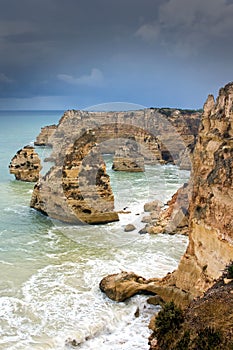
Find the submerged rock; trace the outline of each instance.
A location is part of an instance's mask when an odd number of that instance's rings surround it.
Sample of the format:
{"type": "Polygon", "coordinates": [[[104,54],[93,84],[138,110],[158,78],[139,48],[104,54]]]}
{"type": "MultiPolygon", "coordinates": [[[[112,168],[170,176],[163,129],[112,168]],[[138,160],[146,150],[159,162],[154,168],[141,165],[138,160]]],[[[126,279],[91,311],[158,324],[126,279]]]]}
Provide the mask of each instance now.
{"type": "Polygon", "coordinates": [[[125,232],[130,232],[135,230],[137,228],[132,224],[127,224],[124,229],[125,232]]]}
{"type": "Polygon", "coordinates": [[[15,175],[16,180],[31,182],[35,182],[39,180],[39,175],[40,171],[42,168],[40,160],[38,155],[35,151],[34,147],[28,145],[23,148],[24,149],[19,150],[16,154],[12,159],[10,163],[9,168],[10,173],[15,175]]]}

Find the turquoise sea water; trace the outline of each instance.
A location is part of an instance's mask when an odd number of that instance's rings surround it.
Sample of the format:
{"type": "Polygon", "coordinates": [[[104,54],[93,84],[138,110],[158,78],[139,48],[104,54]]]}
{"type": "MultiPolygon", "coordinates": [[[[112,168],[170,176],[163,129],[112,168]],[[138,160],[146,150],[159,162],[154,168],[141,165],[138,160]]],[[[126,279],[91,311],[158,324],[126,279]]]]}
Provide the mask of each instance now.
{"type": "MultiPolygon", "coordinates": [[[[161,235],[154,236],[137,234],[142,225],[140,221],[143,214],[143,203],[156,198],[166,202],[179,186],[188,179],[189,173],[174,166],[146,166],[146,173],[120,173],[111,170],[111,156],[105,157],[115,197],[115,204],[117,211],[127,206],[132,213],[120,215],[120,222],[99,226],[70,226],[43,216],[29,207],[33,184],[15,181],[13,176],[8,173],[8,164],[18,149],[34,141],[42,126],[57,123],[62,115],[62,111],[43,111],[11,112],[0,112],[0,329],[0,349],[9,350],[50,349],[56,350],[72,348],[68,339],[75,339],[80,345],[80,349],[126,350],[137,349],[148,349],[147,340],[149,333],[147,326],[150,316],[156,311],[155,307],[146,304],[146,297],[137,296],[124,303],[116,303],[109,300],[100,291],[98,285],[103,276],[123,270],[133,271],[145,277],[160,277],[176,268],[180,257],[186,248],[187,238],[180,235],[173,236],[161,235]],[[133,223],[137,228],[136,232],[124,233],[124,226],[128,223],[133,223]],[[141,317],[135,318],[134,313],[139,305],[141,317]]],[[[41,157],[47,156],[48,149],[36,148],[41,157]]]]}

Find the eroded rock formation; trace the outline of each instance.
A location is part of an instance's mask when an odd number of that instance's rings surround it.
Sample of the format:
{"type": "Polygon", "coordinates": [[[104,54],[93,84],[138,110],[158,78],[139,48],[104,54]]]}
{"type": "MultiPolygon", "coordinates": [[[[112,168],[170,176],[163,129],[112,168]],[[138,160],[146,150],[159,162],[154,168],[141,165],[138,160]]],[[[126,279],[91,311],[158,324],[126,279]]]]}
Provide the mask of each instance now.
{"type": "Polygon", "coordinates": [[[139,152],[138,147],[136,143],[130,143],[128,142],[125,146],[121,146],[115,153],[113,160],[113,164],[112,169],[116,171],[141,172],[145,171],[144,161],[144,157],[139,152]]]}
{"type": "MultiPolygon", "coordinates": [[[[174,323],[174,327],[168,327],[166,331],[161,331],[155,318],[151,320],[150,327],[153,332],[149,339],[150,350],[160,350],[164,349],[173,350],[185,349],[194,350],[196,349],[233,350],[233,320],[232,316],[233,300],[233,279],[227,278],[227,274],[225,271],[222,277],[209,289],[205,292],[203,297],[194,299],[191,303],[188,308],[181,313],[180,322],[176,317],[176,322],[174,323]]],[[[168,316],[168,312],[164,316],[164,322],[168,316]]],[[[166,306],[168,311],[169,305],[167,304],[166,306]]]]}
{"type": "MultiPolygon", "coordinates": [[[[74,209],[76,205],[69,197],[69,187],[73,188],[73,180],[69,176],[64,181],[64,171],[67,160],[74,149],[74,143],[78,148],[79,140],[88,130],[92,130],[92,136],[95,135],[95,141],[99,146],[101,152],[113,153],[121,146],[129,140],[137,144],[146,162],[158,163],[159,162],[177,162],[180,152],[191,144],[194,144],[198,126],[200,113],[187,111],[171,110],[146,109],[146,110],[127,112],[105,112],[67,111],[61,119],[58,125],[45,143],[52,145],[52,153],[50,158],[54,160],[54,165],[35,187],[32,197],[31,206],[36,209],[54,218],[70,222],[77,222],[77,211],[74,209]]],[[[110,195],[106,195],[106,204],[108,209],[110,195]]],[[[88,155],[84,154],[83,159],[88,155]]],[[[72,164],[68,165],[72,168],[72,164]]]]}
{"type": "Polygon", "coordinates": [[[21,149],[20,149],[12,159],[10,163],[9,168],[10,173],[15,175],[16,180],[18,180],[30,182],[35,182],[39,180],[39,174],[42,167],[41,168],[41,163],[38,155],[35,151],[34,147],[28,145],[21,149]]]}
{"type": "Polygon", "coordinates": [[[179,233],[182,234],[188,234],[189,216],[189,201],[191,193],[191,185],[185,183],[172,197],[170,201],[167,202],[167,209],[162,210],[161,206],[154,207],[149,203],[144,206],[144,210],[149,212],[149,215],[143,218],[142,222],[146,222],[147,224],[144,229],[145,232],[152,234],[164,233],[173,234],[179,233]],[[145,210],[149,208],[151,210],[145,210]]]}
{"type": "Polygon", "coordinates": [[[232,184],[233,178],[232,170],[233,164],[233,84],[229,84],[220,90],[216,103],[213,96],[209,96],[204,106],[204,111],[193,160],[193,170],[191,178],[193,187],[189,211],[190,209],[189,229],[190,233],[189,240],[189,245],[186,253],[182,258],[178,269],[174,275],[177,286],[188,291],[194,296],[199,295],[211,285],[221,274],[226,265],[233,259],[233,188],[232,184]]]}
{"type": "Polygon", "coordinates": [[[232,184],[233,176],[232,172],[233,160],[233,82],[222,88],[215,103],[214,96],[209,96],[204,106],[204,110],[197,142],[194,152],[193,161],[193,169],[191,177],[192,193],[189,209],[190,213],[189,222],[189,244],[186,252],[181,259],[178,269],[173,273],[168,275],[160,281],[154,280],[155,287],[162,287],[156,293],[162,296],[169,288],[170,292],[165,298],[172,300],[181,305],[192,298],[202,295],[214,282],[222,273],[225,267],[233,258],[233,188],[232,184]],[[180,300],[177,301],[177,290],[181,291],[185,295],[179,294],[180,300]]]}
{"type": "Polygon", "coordinates": [[[48,182],[50,187],[53,191],[54,198],[51,199],[51,193],[46,186],[41,187],[40,182],[35,186],[31,202],[31,206],[40,211],[52,217],[66,222],[75,223],[80,223],[97,224],[110,222],[118,220],[118,215],[114,210],[114,198],[110,184],[109,177],[106,172],[106,167],[96,142],[97,138],[94,131],[87,131],[84,135],[77,140],[68,150],[61,170],[54,166],[43,180],[48,182]],[[57,198],[55,202],[55,194],[57,198]]]}
{"type": "Polygon", "coordinates": [[[57,125],[53,124],[55,125],[51,125],[47,126],[41,128],[41,132],[40,133],[37,137],[35,142],[34,143],[35,146],[50,146],[50,140],[52,137],[55,131],[56,131],[57,125]]]}
{"type": "Polygon", "coordinates": [[[182,307],[186,306],[190,303],[191,299],[190,294],[176,287],[171,285],[162,284],[160,279],[146,279],[132,272],[124,271],[118,274],[113,274],[106,277],[102,279],[99,286],[102,291],[111,299],[120,302],[124,301],[129,298],[139,293],[146,294],[156,294],[160,296],[162,300],[166,302],[172,300],[178,305],[182,307]]]}

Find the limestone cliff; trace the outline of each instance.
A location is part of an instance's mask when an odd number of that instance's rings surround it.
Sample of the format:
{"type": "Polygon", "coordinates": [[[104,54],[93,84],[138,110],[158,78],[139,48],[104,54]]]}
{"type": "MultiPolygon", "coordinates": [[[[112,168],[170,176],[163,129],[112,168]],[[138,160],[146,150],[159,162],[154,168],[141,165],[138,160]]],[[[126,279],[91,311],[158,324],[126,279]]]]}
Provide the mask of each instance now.
{"type": "Polygon", "coordinates": [[[89,130],[72,145],[68,148],[62,168],[56,167],[52,167],[48,174],[35,186],[31,201],[31,206],[45,214],[65,222],[74,223],[80,223],[97,224],[110,222],[118,220],[118,215],[114,210],[114,198],[110,184],[109,177],[106,172],[106,167],[98,148],[95,133],[89,130]]]}
{"type": "Polygon", "coordinates": [[[138,149],[138,147],[136,143],[130,143],[128,142],[125,146],[121,146],[115,153],[113,160],[113,162],[112,169],[116,171],[142,172],[145,171],[144,161],[144,157],[140,153],[138,149]]]}
{"type": "Polygon", "coordinates": [[[38,181],[39,177],[39,173],[42,167],[41,168],[41,163],[38,155],[35,151],[34,147],[28,145],[21,149],[20,149],[12,159],[10,163],[9,168],[10,173],[15,175],[16,180],[18,180],[30,182],[34,182],[38,181]]]}
{"type": "Polygon", "coordinates": [[[34,143],[35,146],[50,146],[50,139],[53,135],[56,130],[57,126],[57,125],[53,124],[55,125],[51,125],[47,126],[41,128],[41,132],[40,133],[37,137],[35,142],[34,143]]]}
{"type": "MultiPolygon", "coordinates": [[[[76,172],[67,172],[68,167],[74,171],[74,167],[71,162],[68,166],[67,161],[70,157],[72,153],[78,156],[80,151],[82,154],[82,163],[83,163],[94,145],[97,144],[102,154],[106,148],[108,153],[117,150],[122,145],[122,141],[126,142],[130,141],[135,143],[146,161],[154,163],[165,161],[169,161],[176,162],[181,151],[194,144],[197,126],[199,122],[199,112],[185,114],[179,111],[171,110],[165,115],[157,110],[150,109],[128,112],[104,112],[68,111],[64,114],[55,130],[50,136],[48,142],[52,147],[52,152],[51,157],[54,161],[54,165],[35,187],[32,197],[31,204],[32,207],[54,218],[73,223],[77,221],[77,213],[83,211],[74,209],[81,205],[80,197],[79,194],[75,200],[80,202],[75,204],[70,197],[70,189],[78,185],[73,183],[78,181],[77,176],[80,176],[80,172],[76,168],[76,172]],[[90,130],[91,138],[85,140],[90,144],[78,150],[81,139],[81,144],[90,130]],[[67,173],[76,175],[66,176],[67,173]],[[89,153],[84,153],[86,149],[89,153]]],[[[106,218],[106,222],[116,220],[116,214],[107,215],[108,209],[113,197],[110,193],[108,186],[102,186],[102,193],[101,198],[105,200],[105,208],[101,207],[100,215],[98,219],[96,214],[95,209],[91,210],[91,216],[86,215],[85,218],[93,216],[91,220],[85,222],[97,223],[104,214],[106,218]],[[104,196],[103,187],[107,190],[104,196]]],[[[100,172],[103,171],[102,162],[97,161],[100,167],[100,172]]],[[[89,212],[90,208],[86,208],[86,203],[82,210],[89,212]]],[[[105,173],[105,180],[108,178],[105,173]]],[[[71,161],[75,163],[75,159],[71,161]]]]}
{"type": "MultiPolygon", "coordinates": [[[[149,326],[153,332],[149,339],[150,350],[160,350],[164,349],[171,350],[179,350],[183,349],[194,350],[200,349],[229,350],[233,350],[233,320],[232,316],[233,300],[233,275],[229,273],[226,269],[220,279],[209,289],[205,292],[203,297],[194,299],[188,307],[182,311],[170,303],[164,305],[162,311],[152,319],[149,326]],[[176,309],[176,313],[171,313],[172,309],[176,309]],[[167,320],[170,315],[170,322],[167,320]]],[[[227,268],[232,269],[232,265],[227,268]]]]}
{"type": "MultiPolygon", "coordinates": [[[[216,101],[213,96],[209,96],[205,104],[197,142],[193,157],[193,170],[191,176],[190,186],[192,186],[191,197],[189,209],[190,214],[189,221],[189,242],[187,250],[181,259],[178,269],[161,280],[145,280],[138,276],[135,291],[153,291],[160,295],[165,300],[174,300],[177,304],[185,306],[192,298],[202,295],[214,282],[233,258],[233,188],[232,184],[233,176],[232,170],[233,156],[233,82],[222,88],[216,101]]],[[[101,287],[107,286],[107,293],[111,298],[110,285],[117,284],[118,294],[127,298],[127,291],[123,291],[127,279],[127,290],[130,290],[130,295],[134,295],[132,286],[135,282],[130,273],[122,279],[121,275],[108,278],[102,283],[101,287]]]]}
{"type": "Polygon", "coordinates": [[[189,245],[186,253],[182,258],[178,269],[174,274],[176,286],[188,291],[193,295],[199,295],[211,285],[214,279],[218,278],[227,264],[233,259],[233,189],[232,185],[233,177],[232,169],[233,163],[233,82],[222,88],[216,101],[212,95],[209,96],[204,106],[204,111],[193,159],[193,170],[191,178],[193,188],[190,206],[189,237],[189,245]]]}

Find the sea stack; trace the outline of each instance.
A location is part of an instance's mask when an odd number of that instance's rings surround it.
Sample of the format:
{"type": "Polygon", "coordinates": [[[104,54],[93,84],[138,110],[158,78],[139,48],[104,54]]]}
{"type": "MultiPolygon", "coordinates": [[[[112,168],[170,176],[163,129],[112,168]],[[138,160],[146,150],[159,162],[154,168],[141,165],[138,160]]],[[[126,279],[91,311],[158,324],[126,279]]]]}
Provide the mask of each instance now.
{"type": "Polygon", "coordinates": [[[42,167],[41,168],[41,163],[38,155],[35,151],[34,147],[28,145],[21,149],[20,149],[12,159],[10,163],[9,168],[10,173],[15,175],[16,180],[31,182],[35,182],[39,180],[39,174],[42,167]]]}

